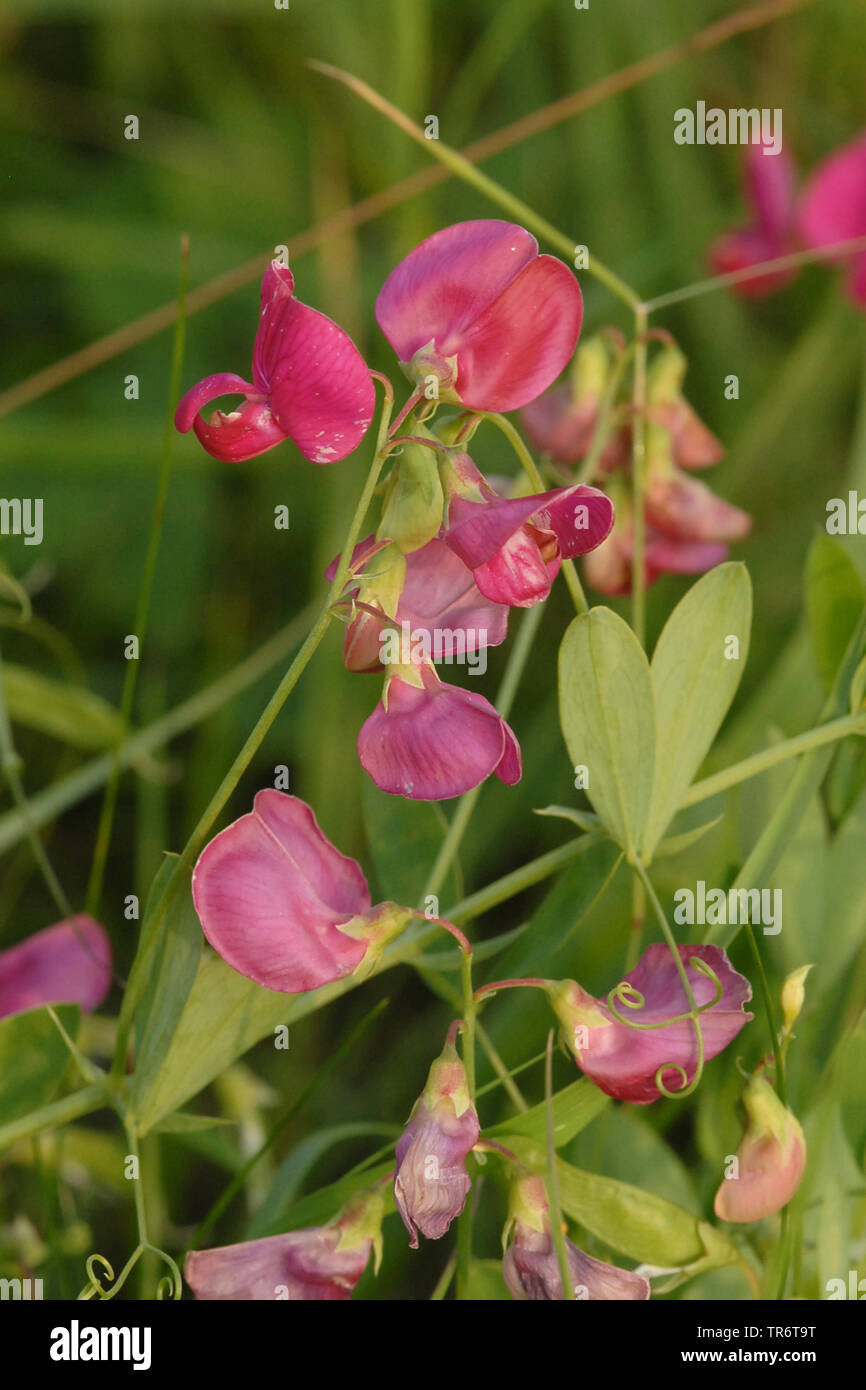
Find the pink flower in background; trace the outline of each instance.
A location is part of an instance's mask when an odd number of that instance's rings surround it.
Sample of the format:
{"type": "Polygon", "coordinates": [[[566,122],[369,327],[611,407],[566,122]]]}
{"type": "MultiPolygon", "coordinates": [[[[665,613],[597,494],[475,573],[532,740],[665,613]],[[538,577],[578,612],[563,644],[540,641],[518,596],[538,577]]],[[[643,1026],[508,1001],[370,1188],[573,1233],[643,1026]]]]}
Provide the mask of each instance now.
{"type": "Polygon", "coordinates": [[[274,260],[263,278],[261,297],[261,319],[254,347],[252,384],[232,373],[221,373],[204,378],[181,399],[175,415],[176,428],[185,434],[191,427],[208,453],[224,461],[235,462],[252,458],[291,438],[303,455],[314,463],[325,464],[340,460],[355,449],[371,424],[374,408],[374,387],[369,371],[349,336],[326,316],[293,298],[294,280],[289,268],[274,260]],[[217,409],[208,423],[198,412],[213,400],[229,394],[244,394],[246,403],[228,415],[217,409]]]}
{"type": "Polygon", "coordinates": [[[582,459],[589,449],[598,419],[599,404],[598,397],[575,401],[572,386],[567,382],[550,389],[523,408],[521,418],[527,436],[534,446],[556,461],[567,464],[575,463],[582,459]]]}
{"type": "MultiPolygon", "coordinates": [[[[664,574],[692,574],[705,572],[727,558],[730,549],[726,543],[676,538],[648,524],[645,531],[644,562],[644,585],[649,587],[664,574]]],[[[618,519],[613,532],[601,546],[584,559],[584,575],[588,584],[599,592],[608,595],[626,595],[631,592],[633,569],[633,532],[631,520],[627,515],[622,520],[618,519]]]]}
{"type": "Polygon", "coordinates": [[[359,731],[357,746],[361,764],[381,790],[412,799],[432,801],[460,796],[494,773],[507,785],[514,785],[522,776],[520,748],[514,733],[490,703],[482,695],[441,682],[431,662],[389,667],[382,699],[359,731]]]}
{"type": "Polygon", "coordinates": [[[602,543],[614,525],[614,507],[610,498],[598,489],[577,485],[527,497],[503,498],[496,494],[466,454],[452,462],[447,524],[441,538],[472,572],[478,589],[490,600],[512,606],[528,607],[546,598],[563,560],[586,554],[602,543]]]}
{"type": "Polygon", "coordinates": [[[388,276],[376,302],[376,318],[410,379],[422,386],[429,375],[438,378],[440,399],[455,401],[471,409],[498,412],[514,410],[538,396],[555,380],[574,352],[582,321],[582,297],[575,277],[562,261],[539,253],[536,239],[525,229],[501,220],[464,221],[444,229],[424,240],[388,276]]]}
{"type": "MultiPolygon", "coordinates": [[[[807,246],[816,248],[855,238],[866,236],[866,133],[861,133],[856,139],[828,157],[813,174],[802,196],[799,217],[802,238],[807,246]]],[[[866,251],[847,258],[847,289],[850,297],[860,308],[866,308],[866,251]]]]}
{"type": "Polygon", "coordinates": [[[751,529],[752,519],[747,513],[716,496],[709,487],[675,468],[650,471],[645,494],[645,514],[648,525],[670,539],[694,543],[727,543],[743,539],[751,529]]]}
{"type": "Polygon", "coordinates": [[[310,991],[353,972],[408,921],[410,914],[387,903],[372,909],[368,885],[358,864],[340,853],[322,832],[311,809],[303,801],[271,788],[256,794],[253,811],[239,818],[209,842],[198,859],[193,876],[193,899],[205,936],[222,958],[238,972],[271,990],[293,993],[310,991]]]}
{"type": "MultiPolygon", "coordinates": [[[[759,143],[747,146],[745,157],[745,191],[752,218],[746,226],[726,233],[715,242],[709,255],[714,273],[724,274],[749,268],[765,261],[779,258],[797,249],[796,224],[796,166],[783,149],[776,155],[763,154],[764,146],[759,143]]],[[[743,297],[759,297],[776,291],[795,278],[798,270],[793,268],[752,277],[730,287],[743,297]]]]}
{"type": "MultiPolygon", "coordinates": [[[[679,1089],[694,1078],[698,1057],[695,1029],[688,1015],[689,1004],[673,957],[665,943],[655,943],[647,949],[634,969],[625,978],[632,1000],[643,999],[643,1005],[632,1009],[619,1001],[617,1011],[635,1025],[666,1023],[665,1027],[630,1027],[618,1020],[606,999],[593,998],[574,981],[561,981],[547,987],[551,1002],[564,1027],[565,1036],[579,1066],[608,1096],[644,1105],[660,1098],[655,1074],[663,1067],[661,1079],[669,1091],[679,1089]],[[678,1066],[685,1071],[687,1082],[676,1072],[663,1069],[678,1066]]],[[[679,946],[697,1006],[710,1004],[717,992],[713,980],[688,965],[696,959],[705,962],[715,973],[723,989],[719,999],[699,1015],[706,1061],[714,1057],[726,1047],[753,1016],[742,1007],[752,998],[749,981],[733,969],[725,952],[717,946],[679,946]]]]}
{"type": "MultiPolygon", "coordinates": [[[[517,1301],[562,1301],[562,1281],[554,1242],[544,1182],[534,1174],[513,1182],[509,1207],[509,1224],[513,1229],[513,1239],[506,1249],[502,1265],[504,1282],[517,1301]]],[[[567,1238],[565,1242],[572,1292],[576,1300],[597,1301],[644,1301],[650,1298],[650,1285],[646,1278],[589,1256],[567,1238]]]]}
{"type": "Polygon", "coordinates": [[[736,1152],[737,1166],[722,1182],[715,1196],[714,1209],[719,1219],[742,1223],[757,1221],[782,1209],[792,1198],[800,1186],[806,1167],[806,1144],[802,1129],[792,1112],[784,1106],[772,1086],[759,1072],[750,1080],[743,1097],[748,1119],[746,1131],[736,1152]]]}
{"type": "Polygon", "coordinates": [[[79,915],[37,932],[20,943],[0,953],[0,1018],[46,1005],[78,1004],[84,1012],[92,1012],[102,1001],[110,987],[112,975],[112,958],[110,945],[103,927],[90,916],[79,915]]]}
{"type": "Polygon", "coordinates": [[[479,1123],[469,1092],[465,1070],[453,1044],[449,1042],[430,1070],[428,1082],[396,1147],[397,1170],[394,1187],[397,1208],[410,1235],[410,1248],[418,1248],[418,1231],[430,1240],[442,1237],[462,1210],[471,1185],[466,1169],[466,1158],[479,1138],[479,1123]]]}

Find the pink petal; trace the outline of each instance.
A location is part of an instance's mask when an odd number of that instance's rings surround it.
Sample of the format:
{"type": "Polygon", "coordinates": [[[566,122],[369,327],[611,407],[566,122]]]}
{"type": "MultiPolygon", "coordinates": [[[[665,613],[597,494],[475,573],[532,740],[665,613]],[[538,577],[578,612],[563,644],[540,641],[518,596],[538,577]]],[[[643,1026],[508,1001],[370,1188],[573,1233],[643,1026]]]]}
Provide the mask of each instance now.
{"type": "Polygon", "coordinates": [[[280,364],[283,352],[283,338],[288,317],[290,316],[295,282],[291,270],[276,261],[272,261],[262,280],[260,322],[254,346],[253,361],[253,374],[257,389],[265,394],[269,394],[273,379],[280,364]]]}
{"type": "Polygon", "coordinates": [[[614,507],[608,496],[597,489],[580,485],[515,499],[492,499],[481,504],[457,497],[452,501],[449,513],[449,526],[443,538],[461,559],[474,570],[494,557],[511,537],[527,522],[541,530],[551,531],[555,535],[563,557],[568,558],[583,554],[599,545],[611,531],[614,521],[614,507]],[[585,519],[588,525],[577,525],[585,519]]]}
{"type": "Polygon", "coordinates": [[[271,1301],[281,1299],[315,1301],[344,1301],[349,1299],[366,1266],[371,1248],[369,1241],[350,1251],[337,1252],[341,1231],[335,1226],[327,1228],[312,1228],[217,1248],[189,1253],[184,1266],[184,1276],[198,1300],[219,1301],[271,1301]]]}
{"type": "Polygon", "coordinates": [[[786,1148],[773,1135],[765,1135],[758,1139],[745,1139],[738,1148],[739,1177],[722,1181],[716,1195],[713,1209],[720,1219],[732,1222],[747,1223],[763,1219],[787,1205],[800,1186],[806,1168],[806,1148],[801,1138],[795,1138],[786,1148]]]}
{"type": "Polygon", "coordinates": [[[78,1003],[84,1012],[90,1012],[101,1003],[111,984],[111,948],[106,934],[101,925],[88,915],[79,915],[37,932],[17,945],[0,953],[0,1018],[49,1004],[78,1003]]]}
{"type": "Polygon", "coordinates": [[[475,569],[475,580],[481,592],[494,601],[511,606],[530,607],[546,598],[559,566],[546,564],[530,527],[522,527],[518,532],[508,538],[490,560],[475,569]]]}
{"type": "Polygon", "coordinates": [[[748,147],[745,159],[745,177],[747,196],[755,212],[757,226],[763,231],[769,241],[779,246],[784,245],[792,232],[796,214],[796,165],[783,148],[776,155],[764,154],[764,145],[757,143],[748,147]]]}
{"type": "Polygon", "coordinates": [[[580,331],[583,309],[582,295],[573,273],[560,261],[545,254],[530,262],[463,335],[459,348],[456,390],[461,402],[470,409],[506,412],[526,405],[553,383],[574,354],[580,331]]]}
{"type": "MultiPolygon", "coordinates": [[[[767,261],[776,259],[786,254],[789,248],[771,239],[760,229],[746,228],[728,232],[719,238],[711,249],[710,260],[714,273],[722,275],[747,269],[767,261]]],[[[757,298],[777,291],[793,280],[798,273],[796,267],[785,270],[777,270],[754,276],[731,286],[732,291],[743,297],[757,298]]]]}
{"type": "Polygon", "coordinates": [[[193,425],[199,411],[206,405],[222,396],[240,394],[246,396],[258,394],[254,385],[245,381],[234,373],[219,373],[208,376],[198,383],[185,394],[179,403],[175,415],[175,427],[179,432],[186,433],[193,425]]]}
{"type": "Polygon", "coordinates": [[[439,800],[462,795],[494,772],[510,786],[520,779],[520,751],[512,731],[483,696],[436,681],[422,689],[394,677],[389,684],[387,712],[381,701],[358,733],[358,753],[361,764],[381,790],[412,799],[439,800]]]}
{"type": "Polygon", "coordinates": [[[406,581],[397,611],[397,621],[409,621],[414,629],[429,633],[449,631],[465,634],[472,632],[475,638],[468,650],[473,651],[500,644],[507,635],[508,608],[486,598],[477,585],[471,571],[443,540],[435,539],[407,556],[406,581]]]}
{"type": "Polygon", "coordinates": [[[488,219],[455,224],[434,234],[418,245],[388,276],[376,301],[376,320],[402,362],[409,362],[416,352],[433,340],[441,356],[453,355],[458,349],[465,333],[516,277],[539,254],[536,239],[523,228],[500,220],[488,219]]]}
{"type": "Polygon", "coordinates": [[[741,539],[750,532],[752,520],[748,514],[718,497],[704,484],[683,474],[675,473],[668,476],[660,474],[650,477],[646,494],[646,516],[649,523],[674,539],[704,542],[728,542],[741,539]]]}
{"type": "Polygon", "coordinates": [[[366,952],[366,944],[339,931],[337,926],[370,908],[370,896],[358,863],[340,854],[322,833],[310,808],[298,799],[270,789],[257,794],[253,810],[219,833],[202,852],[193,875],[193,898],[206,937],[227,963],[249,978],[270,989],[291,993],[309,991],[355,970],[366,952]]]}
{"type": "Polygon", "coordinates": [[[366,365],[350,337],[328,317],[292,298],[281,317],[278,358],[271,365],[271,406],[276,420],[305,456],[314,463],[329,464],[345,457],[357,447],[371,424],[375,405],[374,384],[366,365]]]}
{"type": "Polygon", "coordinates": [[[725,560],[728,554],[728,545],[722,544],[676,540],[658,533],[648,538],[645,554],[647,583],[651,583],[663,573],[682,574],[702,573],[725,560]]]}
{"type": "Polygon", "coordinates": [[[861,134],[857,139],[832,154],[818,168],[810,180],[801,199],[799,220],[802,236],[808,246],[819,247],[866,235],[866,134],[861,134]]]}
{"type": "Polygon", "coordinates": [[[225,462],[242,462],[266,452],[285,441],[286,434],[273,417],[268,403],[256,399],[247,401],[236,411],[226,414],[218,410],[207,423],[200,414],[195,417],[193,426],[196,436],[209,454],[225,462]]]}

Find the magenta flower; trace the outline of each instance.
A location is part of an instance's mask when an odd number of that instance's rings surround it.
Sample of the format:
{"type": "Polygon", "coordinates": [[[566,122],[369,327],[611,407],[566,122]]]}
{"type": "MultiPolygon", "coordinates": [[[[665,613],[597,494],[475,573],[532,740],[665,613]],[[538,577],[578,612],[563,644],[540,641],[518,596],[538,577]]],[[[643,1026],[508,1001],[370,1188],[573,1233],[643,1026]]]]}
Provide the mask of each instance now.
{"type": "MultiPolygon", "coordinates": [[[[370,535],[356,547],[352,561],[355,576],[347,587],[364,606],[347,626],[344,642],[344,663],[349,671],[368,672],[383,670],[383,644],[387,645],[387,633],[395,626],[398,640],[432,655],[434,660],[449,662],[502,643],[507,635],[508,608],[483,598],[470,571],[442,540],[436,539],[403,557],[370,535]],[[369,553],[368,565],[360,564],[369,553]]],[[[339,557],[330,566],[326,577],[333,579],[339,557]]]]}
{"type": "Polygon", "coordinates": [[[478,589],[491,601],[526,608],[546,598],[563,560],[586,554],[604,542],[614,525],[614,507],[609,497],[598,489],[577,485],[527,497],[501,498],[495,493],[467,455],[459,455],[450,462],[448,524],[441,537],[472,572],[478,589]]]}
{"type": "Polygon", "coordinates": [[[368,885],[358,864],[340,853],[323,834],[312,811],[301,799],[268,788],[255,795],[254,808],[218,834],[202,851],[193,874],[193,899],[205,936],[222,958],[238,972],[269,989],[290,993],[308,992],[373,963],[385,942],[402,929],[412,915],[388,903],[371,908],[368,885]]]}
{"type": "MultiPolygon", "coordinates": [[[[551,1003],[564,1027],[564,1035],[581,1070],[608,1096],[646,1105],[660,1097],[656,1074],[670,1092],[679,1089],[693,1080],[699,1058],[694,1025],[688,1016],[689,1004],[675,963],[665,943],[651,944],[615,994],[616,1013],[607,999],[595,999],[573,981],[559,981],[547,987],[551,1003]]],[[[742,1007],[752,997],[749,981],[733,969],[724,950],[717,946],[679,946],[697,1007],[708,1005],[699,1015],[706,1061],[721,1052],[753,1016],[742,1007]],[[715,981],[691,964],[697,959],[713,971],[722,989],[718,1000],[715,981]]]]}
{"type": "MultiPolygon", "coordinates": [[[[796,168],[784,149],[775,155],[765,154],[763,144],[749,144],[745,156],[745,193],[751,212],[751,220],[747,226],[728,232],[718,239],[711,250],[710,258],[714,273],[724,274],[746,269],[766,261],[779,258],[797,249],[796,234],[796,168]]],[[[735,292],[745,297],[758,297],[776,291],[795,278],[797,271],[793,268],[752,277],[732,286],[735,292]]]]}
{"type": "Polygon", "coordinates": [[[274,260],[264,276],[261,294],[261,317],[254,348],[252,384],[233,373],[221,373],[205,378],[183,396],[175,415],[176,429],[185,434],[191,427],[208,453],[223,461],[236,462],[252,458],[291,438],[303,455],[314,463],[325,464],[340,460],[355,449],[371,424],[374,408],[374,387],[369,371],[349,336],[324,315],[293,298],[294,280],[290,269],[274,260]],[[246,403],[228,415],[218,409],[207,423],[198,412],[209,402],[229,394],[244,394],[246,403]]]}
{"type": "MultiPolygon", "coordinates": [[[[548,1204],[542,1180],[533,1174],[513,1182],[509,1210],[509,1225],[513,1225],[513,1239],[505,1251],[502,1268],[505,1283],[514,1298],[520,1301],[562,1301],[562,1281],[552,1233],[548,1204]]],[[[650,1298],[650,1286],[647,1278],[606,1263],[586,1254],[570,1240],[565,1241],[571,1285],[575,1300],[644,1301],[650,1298]]]]}
{"type": "Polygon", "coordinates": [[[183,1272],[198,1301],[266,1301],[271,1300],[348,1301],[367,1266],[371,1252],[375,1252],[377,1270],[381,1254],[381,1223],[384,1212],[383,1196],[375,1189],[359,1196],[330,1224],[188,1254],[183,1272]]]}
{"type": "Polygon", "coordinates": [[[418,1248],[418,1231],[430,1240],[442,1237],[462,1210],[471,1185],[465,1166],[466,1158],[479,1138],[479,1123],[468,1088],[465,1070],[453,1044],[448,1042],[443,1052],[431,1067],[427,1083],[396,1149],[397,1169],[394,1186],[397,1208],[410,1235],[410,1248],[418,1248]]]}
{"type": "Polygon", "coordinates": [[[102,1001],[111,985],[112,969],[111,947],[103,927],[90,916],[78,915],[33,934],[20,943],[0,953],[0,1018],[46,1005],[78,1004],[84,1012],[92,1012],[102,1001]]]}
{"type": "Polygon", "coordinates": [[[376,317],[409,379],[422,387],[429,376],[437,379],[439,398],[477,410],[507,412],[529,403],[556,379],[574,352],[582,320],[582,298],[576,279],[563,262],[539,253],[536,239],[522,227],[498,220],[480,220],[451,225],[423,241],[389,274],[376,302],[376,317]]]}
{"type": "Polygon", "coordinates": [[[519,781],[522,773],[520,747],[512,730],[488,701],[479,694],[440,682],[432,663],[388,666],[382,700],[364,723],[358,735],[357,748],[361,764],[381,790],[411,799],[434,801],[462,795],[494,773],[509,787],[519,781]]]}
{"type": "MultiPolygon", "coordinates": [[[[799,218],[802,237],[808,247],[822,247],[846,240],[866,236],[866,131],[853,141],[831,155],[820,165],[810,180],[802,197],[799,218]]],[[[866,252],[862,251],[853,256],[848,256],[847,291],[853,302],[861,308],[866,308],[866,252]]]]}
{"type": "Polygon", "coordinates": [[[716,1194],[714,1208],[716,1215],[726,1221],[744,1223],[760,1220],[782,1209],[793,1197],[801,1184],[806,1164],[806,1144],[802,1129],[792,1112],[784,1106],[773,1088],[760,1072],[750,1080],[743,1097],[748,1119],[746,1131],[736,1153],[736,1165],[725,1176],[716,1194]]]}

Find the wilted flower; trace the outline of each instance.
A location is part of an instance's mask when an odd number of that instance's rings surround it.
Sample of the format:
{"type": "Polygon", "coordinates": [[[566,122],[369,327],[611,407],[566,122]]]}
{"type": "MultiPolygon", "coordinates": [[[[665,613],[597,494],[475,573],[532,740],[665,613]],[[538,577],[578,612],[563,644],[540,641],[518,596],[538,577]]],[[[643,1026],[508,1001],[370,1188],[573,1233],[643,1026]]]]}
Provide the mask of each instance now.
{"type": "Polygon", "coordinates": [[[423,241],[389,274],[376,302],[378,324],[396,352],[406,375],[420,388],[435,381],[438,398],[478,410],[501,412],[524,406],[554,381],[574,353],[582,318],[582,297],[575,277],[561,261],[539,253],[536,239],[525,229],[503,221],[490,219],[460,223],[443,229],[423,241]]]}
{"type": "Polygon", "coordinates": [[[441,682],[431,662],[388,665],[382,699],[359,731],[357,746],[361,764],[381,790],[415,800],[441,800],[464,794],[494,772],[506,785],[514,785],[521,777],[521,750],[512,729],[482,695],[441,682]]]}
{"type": "MultiPolygon", "coordinates": [[[[563,1036],[582,1071],[610,1097],[646,1105],[661,1096],[657,1078],[671,1092],[692,1082],[698,1065],[698,1044],[686,994],[673,956],[664,942],[652,944],[613,994],[616,1012],[610,1000],[593,997],[572,980],[548,983],[548,995],[564,1030],[563,1036]]],[[[699,1015],[705,1059],[710,1060],[725,1048],[753,1016],[742,1007],[752,998],[749,981],[733,969],[724,950],[714,945],[679,945],[679,956],[686,969],[699,1015]],[[702,970],[701,963],[715,974],[721,993],[712,976],[702,970]]]]}
{"type": "MultiPolygon", "coordinates": [[[[554,1243],[545,1188],[541,1178],[529,1174],[512,1183],[508,1225],[513,1228],[513,1240],[506,1250],[503,1261],[503,1275],[506,1285],[514,1298],[521,1301],[562,1301],[562,1280],[554,1243]]],[[[570,1240],[565,1241],[572,1291],[576,1300],[649,1300],[650,1283],[642,1276],[613,1266],[586,1254],[570,1240]]]]}
{"type": "Polygon", "coordinates": [[[290,437],[303,455],[314,463],[325,464],[340,460],[355,449],[371,424],[375,402],[373,382],[368,369],[349,336],[325,315],[299,302],[293,296],[294,280],[289,268],[274,260],[264,276],[261,294],[261,319],[254,346],[252,384],[233,373],[219,373],[203,379],[182,398],[175,415],[176,428],[184,434],[192,427],[204,448],[215,457],[233,463],[262,454],[290,437]],[[213,400],[234,393],[247,397],[241,408],[228,414],[218,410],[207,423],[198,412],[213,400]]]}
{"type": "MultiPolygon", "coordinates": [[[[745,191],[752,218],[747,226],[726,233],[715,242],[710,257],[713,269],[719,275],[746,269],[766,261],[780,258],[796,249],[796,168],[784,149],[772,156],[765,156],[761,142],[748,145],[745,155],[745,191]]],[[[759,297],[780,289],[797,275],[796,268],[789,268],[747,278],[730,287],[743,297],[759,297]]]]}
{"type": "Polygon", "coordinates": [[[441,537],[470,570],[481,593],[494,602],[527,608],[546,598],[563,560],[586,554],[600,545],[609,534],[614,523],[614,507],[609,497],[597,489],[580,484],[526,497],[499,498],[467,455],[458,455],[447,465],[448,520],[441,537]]]}
{"type": "Polygon", "coordinates": [[[792,1198],[800,1186],[806,1167],[806,1144],[802,1129],[792,1112],[782,1104],[775,1090],[762,1073],[758,1073],[748,1082],[743,1099],[748,1118],[746,1130],[736,1153],[736,1162],[730,1174],[725,1176],[716,1194],[714,1208],[716,1215],[724,1220],[741,1223],[757,1221],[782,1209],[792,1198]]]}
{"type": "Polygon", "coordinates": [[[322,832],[310,807],[299,799],[271,788],[257,793],[253,809],[218,834],[202,851],[193,874],[193,899],[205,935],[222,958],[237,971],[269,989],[291,993],[310,991],[374,963],[382,947],[405,926],[412,914],[388,902],[371,908],[369,888],[358,863],[341,854],[322,832]]]}
{"type": "Polygon", "coordinates": [[[183,1272],[198,1301],[266,1301],[271,1300],[344,1301],[349,1300],[367,1265],[371,1252],[375,1249],[377,1269],[381,1252],[381,1222],[384,1209],[382,1195],[374,1190],[346,1208],[342,1214],[327,1226],[305,1229],[228,1246],[193,1252],[187,1256],[183,1272]]]}
{"type": "Polygon", "coordinates": [[[411,1248],[418,1248],[418,1231],[429,1239],[439,1239],[462,1210],[471,1185],[465,1166],[467,1156],[479,1138],[479,1123],[469,1092],[464,1066],[450,1040],[431,1067],[425,1088],[396,1147],[397,1169],[394,1186],[397,1207],[409,1233],[411,1248]]]}
{"type": "Polygon", "coordinates": [[[46,1005],[78,1004],[84,1012],[90,1012],[100,1004],[110,987],[112,972],[111,948],[103,927],[91,917],[81,914],[39,931],[13,947],[0,952],[0,1018],[46,1005]]]}
{"type": "MultiPolygon", "coordinates": [[[[831,155],[821,164],[811,178],[802,196],[799,217],[802,238],[808,247],[823,247],[842,241],[866,236],[866,131],[853,141],[831,155]]],[[[859,308],[866,308],[866,251],[847,257],[847,291],[852,300],[859,308]]]]}

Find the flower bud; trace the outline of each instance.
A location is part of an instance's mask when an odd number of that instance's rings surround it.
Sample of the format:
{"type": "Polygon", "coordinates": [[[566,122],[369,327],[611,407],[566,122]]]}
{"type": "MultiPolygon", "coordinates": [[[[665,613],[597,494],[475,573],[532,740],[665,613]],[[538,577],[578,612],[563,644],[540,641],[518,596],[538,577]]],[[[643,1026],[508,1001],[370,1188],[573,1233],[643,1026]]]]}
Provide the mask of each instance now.
{"type": "MultiPolygon", "coordinates": [[[[443,520],[444,496],[438,468],[437,451],[432,447],[415,443],[405,443],[395,459],[385,490],[382,517],[377,535],[382,539],[391,539],[403,554],[417,551],[438,534],[443,520]]],[[[433,438],[421,425],[415,425],[413,433],[420,437],[433,438]]]]}
{"type": "Polygon", "coordinates": [[[427,1083],[396,1149],[397,1168],[394,1187],[396,1204],[409,1233],[411,1248],[418,1248],[418,1231],[430,1239],[438,1239],[446,1233],[451,1223],[462,1211],[471,1184],[464,1162],[480,1136],[478,1119],[469,1094],[465,1070],[453,1044],[448,1043],[430,1070],[427,1083]]]}
{"type": "Polygon", "coordinates": [[[745,1133],[737,1150],[731,1174],[725,1177],[716,1194],[713,1210],[720,1219],[741,1223],[757,1221],[782,1209],[794,1196],[803,1178],[806,1162],[806,1144],[802,1129],[792,1112],[784,1106],[774,1089],[762,1074],[758,1072],[749,1082],[743,1097],[748,1119],[745,1133]]]}
{"type": "Polygon", "coordinates": [[[784,1033],[789,1034],[802,1009],[805,998],[805,980],[813,966],[808,964],[789,974],[783,983],[781,994],[781,1001],[784,1019],[784,1033]]]}
{"type": "MultiPolygon", "coordinates": [[[[514,1181],[511,1192],[508,1229],[513,1226],[513,1240],[506,1250],[503,1260],[503,1278],[512,1296],[518,1301],[562,1301],[562,1280],[553,1237],[545,1188],[540,1177],[531,1174],[514,1181]]],[[[648,1300],[650,1293],[650,1283],[642,1276],[621,1269],[587,1255],[567,1238],[565,1242],[571,1285],[575,1300],[648,1300]]]]}

